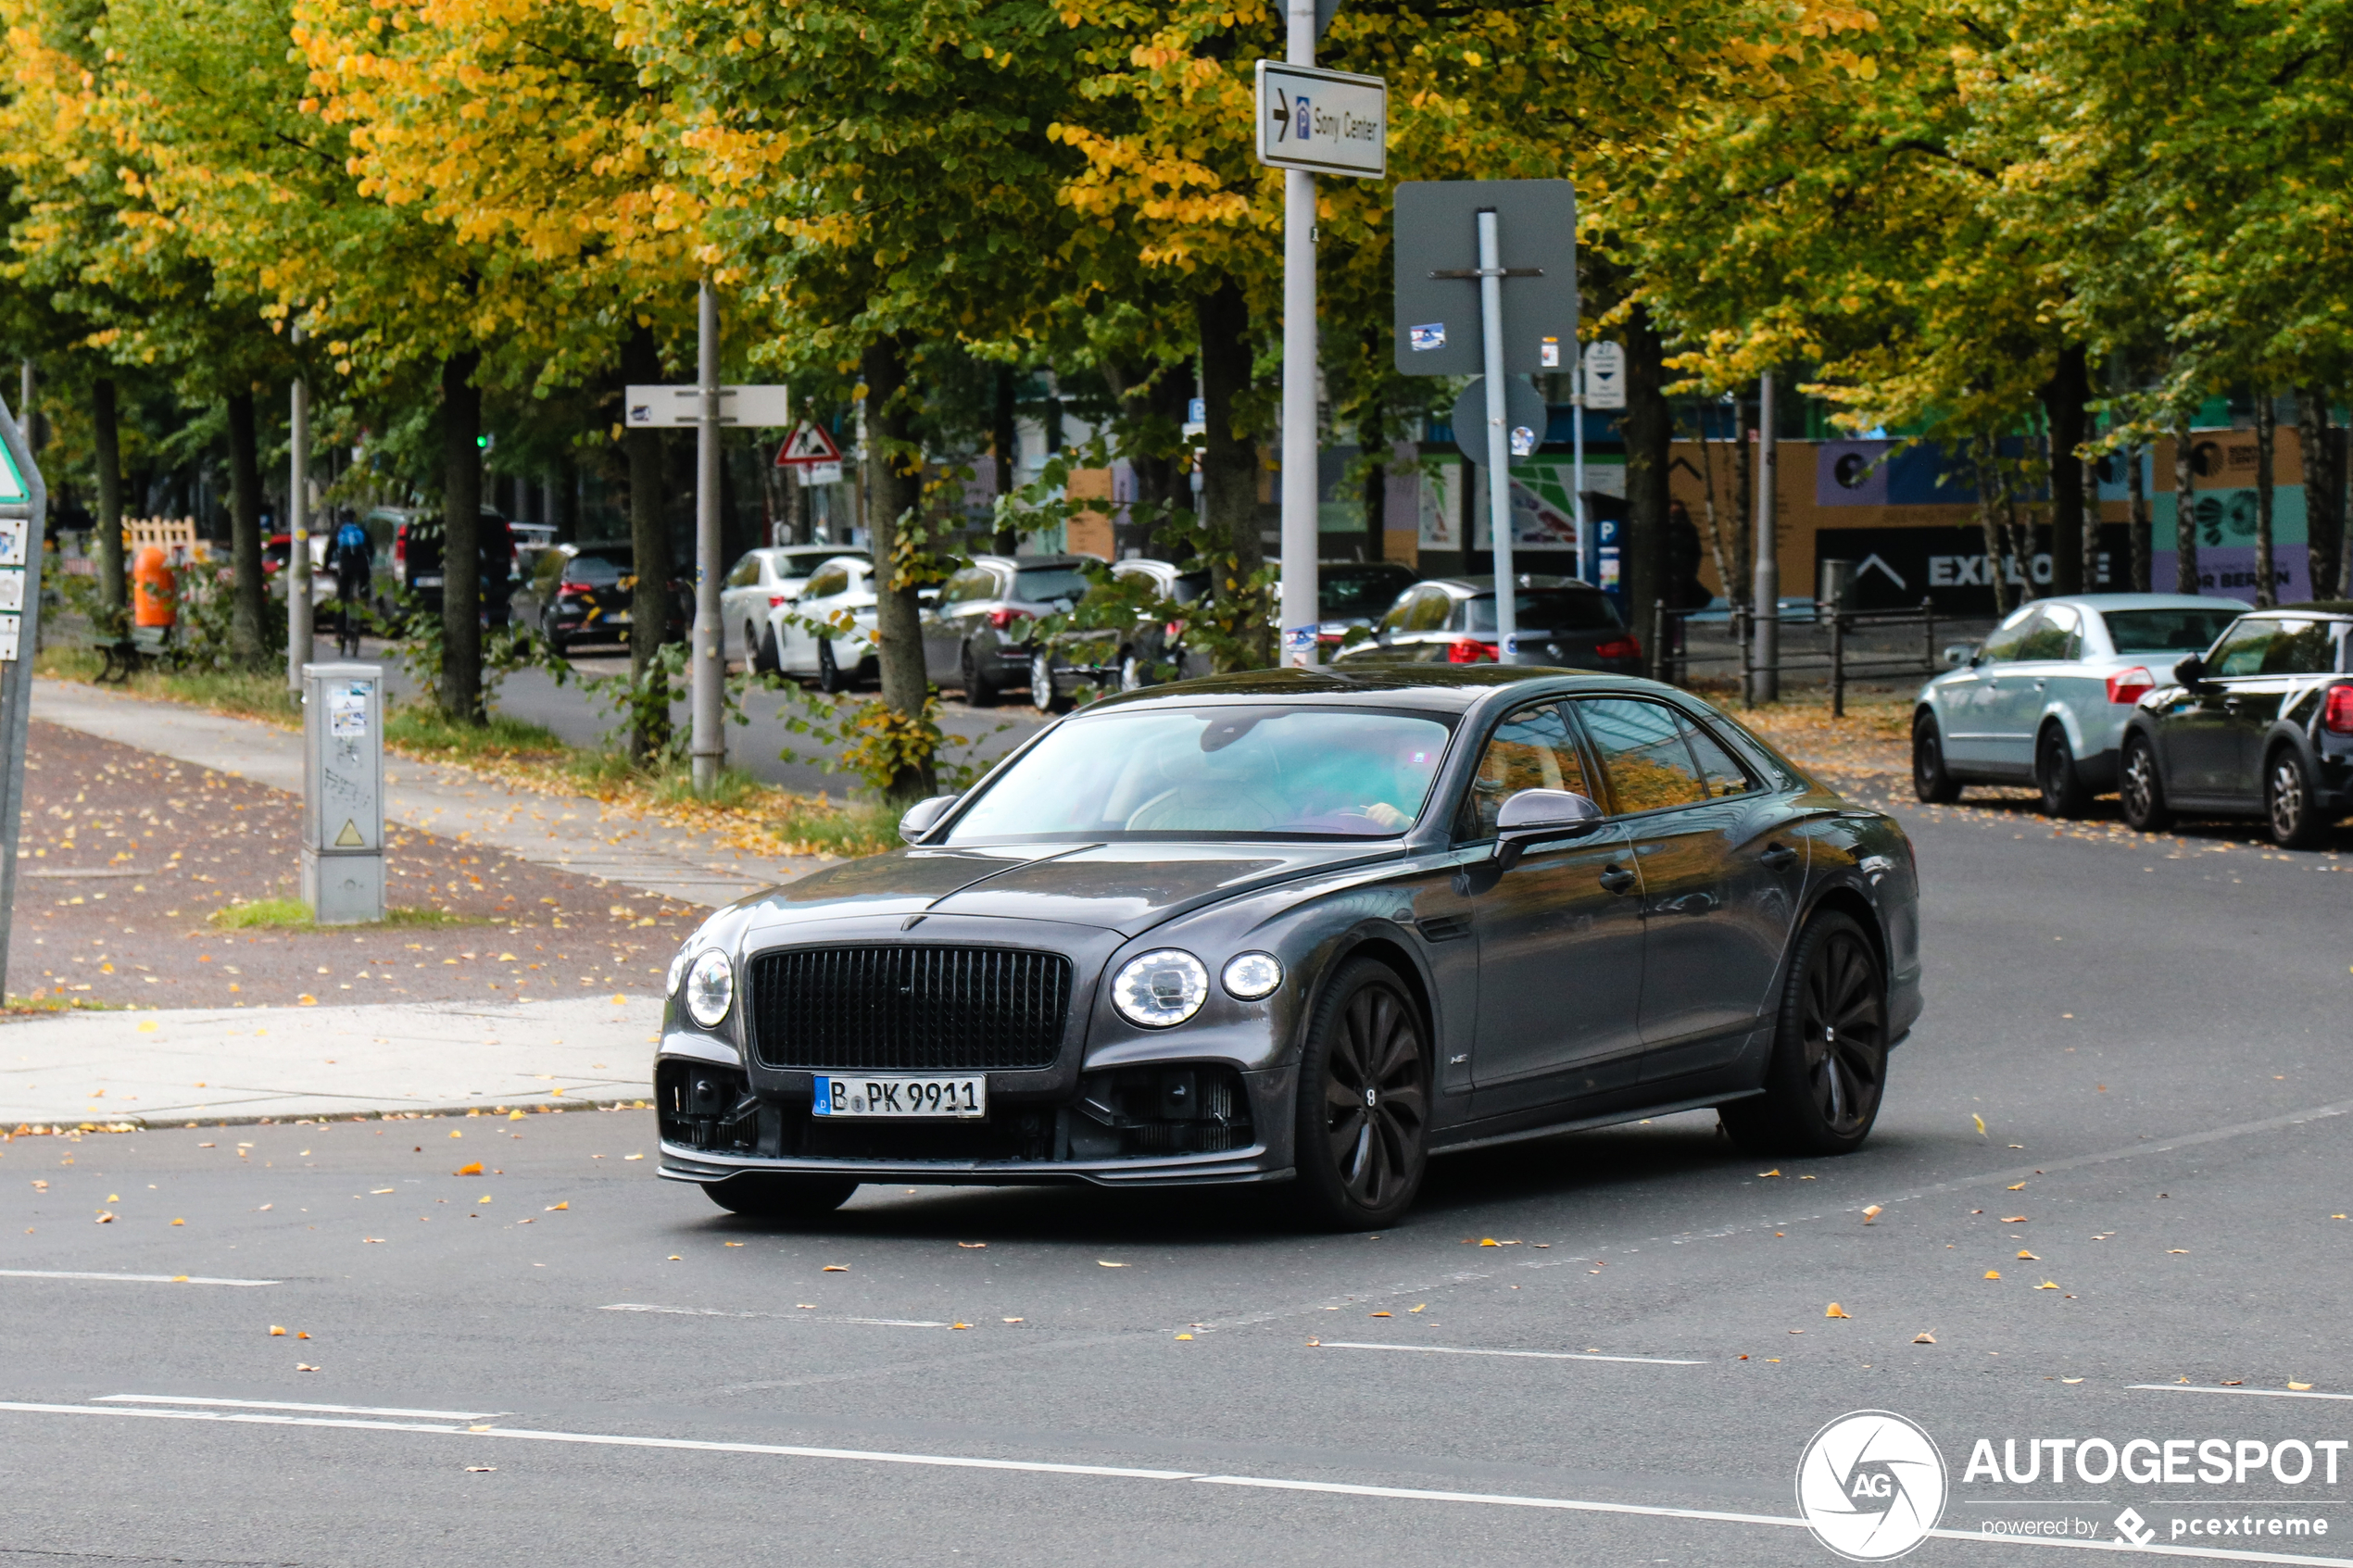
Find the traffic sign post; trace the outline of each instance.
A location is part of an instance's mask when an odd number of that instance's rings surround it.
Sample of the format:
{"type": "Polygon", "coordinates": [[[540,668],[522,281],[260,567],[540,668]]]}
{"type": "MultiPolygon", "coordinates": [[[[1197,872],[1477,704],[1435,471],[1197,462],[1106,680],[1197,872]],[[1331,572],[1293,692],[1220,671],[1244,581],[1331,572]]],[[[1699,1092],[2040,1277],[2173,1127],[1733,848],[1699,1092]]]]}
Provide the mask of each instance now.
{"type": "Polygon", "coordinates": [[[46,491],[26,432],[0,401],[0,978],[6,975],[16,877],[26,747],[40,606],[46,491]]]}
{"type": "Polygon", "coordinates": [[[1481,375],[1483,440],[1465,445],[1487,473],[1499,644],[1509,646],[1516,629],[1508,470],[1512,453],[1508,377],[1557,370],[1578,339],[1574,188],[1566,181],[1405,182],[1395,190],[1395,364],[1401,374],[1481,375]]]}
{"type": "Polygon", "coordinates": [[[1573,487],[1580,575],[1598,587],[1604,581],[1585,495],[1584,476],[1585,433],[1583,414],[1587,408],[1623,409],[1625,406],[1623,345],[1599,341],[1586,346],[1573,373],[1574,438],[1573,487]]]}
{"type": "Polygon", "coordinates": [[[1386,178],[1386,83],[1378,78],[1317,69],[1314,65],[1315,41],[1330,18],[1337,0],[1288,0],[1286,60],[1257,62],[1255,105],[1258,160],[1285,171],[1284,264],[1284,360],[1281,411],[1281,658],[1284,664],[1306,667],[1317,663],[1316,628],[1320,621],[1316,404],[1315,173],[1386,178]]]}

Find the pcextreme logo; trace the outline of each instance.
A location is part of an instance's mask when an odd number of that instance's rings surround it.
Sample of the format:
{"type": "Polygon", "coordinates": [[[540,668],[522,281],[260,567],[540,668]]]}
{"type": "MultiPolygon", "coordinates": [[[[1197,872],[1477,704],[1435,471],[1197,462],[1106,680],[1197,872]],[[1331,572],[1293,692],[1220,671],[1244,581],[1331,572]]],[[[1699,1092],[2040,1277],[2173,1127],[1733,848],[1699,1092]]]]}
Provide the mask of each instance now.
{"type": "Polygon", "coordinates": [[[1806,1446],[1797,1469],[1796,1490],[1799,1511],[1817,1539],[1828,1549],[1850,1561],[1874,1562],[1898,1558],[1918,1546],[1935,1527],[1946,1502],[1947,1476],[1940,1452],[1926,1431],[1904,1416],[1881,1411],[1861,1411],[1843,1416],[1823,1426],[1806,1446]]]}

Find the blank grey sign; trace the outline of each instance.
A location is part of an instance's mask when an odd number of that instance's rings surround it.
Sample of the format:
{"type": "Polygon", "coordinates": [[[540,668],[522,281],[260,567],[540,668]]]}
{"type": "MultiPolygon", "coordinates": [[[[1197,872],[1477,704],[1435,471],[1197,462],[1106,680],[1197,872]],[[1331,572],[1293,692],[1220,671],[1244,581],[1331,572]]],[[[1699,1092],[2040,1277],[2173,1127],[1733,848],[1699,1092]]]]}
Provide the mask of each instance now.
{"type": "Polygon", "coordinates": [[[1465,375],[1483,373],[1476,213],[1484,207],[1496,210],[1503,265],[1512,275],[1502,280],[1504,371],[1515,375],[1566,371],[1576,366],[1579,304],[1576,276],[1574,186],[1569,181],[1401,182],[1394,192],[1395,364],[1401,374],[1465,375]]]}

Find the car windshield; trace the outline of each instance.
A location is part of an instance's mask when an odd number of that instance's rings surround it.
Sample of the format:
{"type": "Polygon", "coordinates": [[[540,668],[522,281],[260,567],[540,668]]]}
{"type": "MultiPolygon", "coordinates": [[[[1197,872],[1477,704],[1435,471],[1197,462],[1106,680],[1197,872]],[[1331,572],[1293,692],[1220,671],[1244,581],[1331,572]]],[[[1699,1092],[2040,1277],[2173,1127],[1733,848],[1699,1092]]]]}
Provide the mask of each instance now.
{"type": "Polygon", "coordinates": [[[2243,605],[2233,604],[2214,607],[2108,611],[2102,615],[2117,654],[2176,652],[2203,653],[2225,627],[2246,611],[2243,605]]]}
{"type": "Polygon", "coordinates": [[[1415,582],[1412,573],[1401,566],[1325,567],[1319,582],[1319,613],[1327,620],[1374,619],[1385,612],[1400,593],[1415,582]]]}
{"type": "Polygon", "coordinates": [[[1142,838],[1386,837],[1402,834],[1420,813],[1448,739],[1449,726],[1436,717],[1329,708],[1217,707],[1196,709],[1153,709],[1076,719],[1054,730],[996,778],[954,825],[949,843],[1036,839],[1119,840],[1142,838]]]}
{"type": "MultiPolygon", "coordinates": [[[[1622,624],[1610,599],[1601,593],[1539,589],[1519,592],[1516,596],[1516,628],[1522,632],[1564,632],[1608,630],[1622,624]]],[[[1466,600],[1468,621],[1466,630],[1488,633],[1496,630],[1495,596],[1491,593],[1466,600]]]]}
{"type": "Polygon", "coordinates": [[[1025,568],[1016,572],[1013,598],[1026,602],[1076,602],[1087,593],[1089,584],[1083,573],[1076,569],[1061,567],[1048,568],[1025,568]]]}
{"type": "Polygon", "coordinates": [[[617,559],[604,553],[584,551],[572,558],[565,566],[563,575],[565,581],[588,587],[605,587],[616,585],[626,570],[626,557],[617,559]]]}

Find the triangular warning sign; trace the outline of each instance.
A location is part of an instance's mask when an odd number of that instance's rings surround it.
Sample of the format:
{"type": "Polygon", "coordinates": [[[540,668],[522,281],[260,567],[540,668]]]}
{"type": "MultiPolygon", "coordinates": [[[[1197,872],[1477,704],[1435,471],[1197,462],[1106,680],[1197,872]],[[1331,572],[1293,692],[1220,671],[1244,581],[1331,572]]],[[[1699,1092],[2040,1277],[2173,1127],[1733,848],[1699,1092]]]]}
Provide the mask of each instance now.
{"type": "Polygon", "coordinates": [[[356,827],[356,820],[348,819],[333,842],[334,847],[365,847],[365,841],[356,827]]]}
{"type": "Polygon", "coordinates": [[[799,424],[780,449],[775,465],[780,468],[834,463],[842,460],[839,448],[823,426],[805,420],[799,424]]]}

